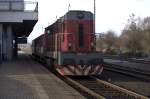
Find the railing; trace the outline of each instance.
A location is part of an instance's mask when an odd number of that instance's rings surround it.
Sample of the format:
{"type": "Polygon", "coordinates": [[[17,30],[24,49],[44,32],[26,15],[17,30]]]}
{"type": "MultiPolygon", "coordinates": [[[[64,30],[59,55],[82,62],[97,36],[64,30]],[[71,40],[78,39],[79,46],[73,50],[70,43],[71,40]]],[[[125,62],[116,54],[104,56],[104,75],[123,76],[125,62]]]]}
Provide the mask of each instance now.
{"type": "Polygon", "coordinates": [[[0,11],[20,11],[24,12],[28,11],[33,12],[38,12],[38,2],[24,1],[0,1],[0,11]]]}

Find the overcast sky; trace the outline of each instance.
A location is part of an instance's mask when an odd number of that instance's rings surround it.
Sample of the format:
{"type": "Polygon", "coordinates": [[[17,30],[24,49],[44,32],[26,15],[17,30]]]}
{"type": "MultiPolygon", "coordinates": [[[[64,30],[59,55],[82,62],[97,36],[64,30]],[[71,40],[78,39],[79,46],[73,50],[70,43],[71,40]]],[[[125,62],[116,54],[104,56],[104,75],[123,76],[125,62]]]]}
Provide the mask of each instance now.
{"type": "MultiPolygon", "coordinates": [[[[114,30],[119,35],[127,22],[127,20],[132,13],[134,13],[136,17],[142,17],[150,16],[150,0],[96,0],[96,32],[98,33],[105,32],[109,30],[114,30]]],[[[33,41],[31,40],[33,39],[42,34],[43,34],[44,28],[49,25],[56,21],[56,16],[58,18],[62,16],[68,11],[68,6],[70,2],[71,8],[70,6],[69,10],[85,10],[93,12],[94,11],[93,7],[94,3],[92,2],[95,0],[29,0],[32,1],[38,1],[39,3],[39,20],[30,36],[29,37],[29,42],[33,41]]]]}

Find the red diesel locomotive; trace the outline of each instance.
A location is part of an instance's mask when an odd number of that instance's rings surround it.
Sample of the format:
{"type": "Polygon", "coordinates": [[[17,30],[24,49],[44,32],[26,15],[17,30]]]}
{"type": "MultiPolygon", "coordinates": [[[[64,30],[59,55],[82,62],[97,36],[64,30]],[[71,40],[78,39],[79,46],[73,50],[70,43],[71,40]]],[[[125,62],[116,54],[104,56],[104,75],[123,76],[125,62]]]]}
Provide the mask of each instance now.
{"type": "Polygon", "coordinates": [[[95,43],[96,42],[95,33],[93,26],[93,15],[90,11],[86,11],[73,10],[68,12],[54,23],[51,25],[45,28],[45,33],[34,40],[32,45],[33,55],[37,57],[41,60],[45,60],[45,61],[48,65],[50,67],[57,70],[60,74],[65,75],[100,75],[103,69],[103,60],[100,54],[101,53],[96,52],[95,43]]]}

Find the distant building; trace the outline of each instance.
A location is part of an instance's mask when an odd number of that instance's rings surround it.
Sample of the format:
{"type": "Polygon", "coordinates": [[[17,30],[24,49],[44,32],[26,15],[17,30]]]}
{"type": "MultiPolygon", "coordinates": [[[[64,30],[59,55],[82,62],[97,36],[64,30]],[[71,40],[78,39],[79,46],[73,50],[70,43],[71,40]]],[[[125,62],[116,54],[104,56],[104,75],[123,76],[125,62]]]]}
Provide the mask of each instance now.
{"type": "Polygon", "coordinates": [[[20,37],[25,37],[29,36],[29,35],[32,31],[35,24],[37,23],[38,19],[38,3],[36,2],[27,2],[23,0],[0,0],[0,61],[7,60],[12,60],[17,54],[17,44],[18,46],[17,38],[20,37]]]}
{"type": "Polygon", "coordinates": [[[31,45],[29,44],[18,44],[18,48],[19,50],[28,49],[30,48],[31,50],[31,45]]]}

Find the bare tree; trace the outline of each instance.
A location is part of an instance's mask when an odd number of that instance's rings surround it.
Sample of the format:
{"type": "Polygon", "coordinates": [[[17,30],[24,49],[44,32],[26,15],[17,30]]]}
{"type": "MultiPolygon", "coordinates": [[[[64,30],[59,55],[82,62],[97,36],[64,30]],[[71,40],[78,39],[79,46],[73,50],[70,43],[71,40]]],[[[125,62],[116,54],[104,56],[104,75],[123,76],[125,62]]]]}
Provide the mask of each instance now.
{"type": "Polygon", "coordinates": [[[117,49],[119,49],[120,45],[118,42],[119,39],[118,38],[114,31],[110,30],[108,31],[98,38],[97,43],[97,49],[104,52],[112,54],[117,52],[117,49]]]}
{"type": "Polygon", "coordinates": [[[139,18],[139,17],[137,18],[136,19],[134,14],[131,14],[126,25],[125,26],[120,37],[117,37],[114,31],[110,30],[106,32],[103,36],[98,38],[97,43],[97,48],[102,51],[103,50],[105,49],[107,53],[117,52],[121,50],[121,52],[125,52],[130,53],[130,55],[150,54],[150,17],[147,17],[143,19],[139,18]]]}
{"type": "Polygon", "coordinates": [[[150,17],[147,17],[145,18],[139,22],[138,27],[141,28],[144,38],[144,44],[143,42],[144,48],[144,52],[148,54],[150,53],[150,17]]]}
{"type": "Polygon", "coordinates": [[[124,42],[123,46],[125,47],[128,52],[132,53],[132,55],[134,55],[138,53],[142,53],[144,49],[144,45],[143,47],[144,41],[144,36],[142,31],[141,28],[139,28],[137,24],[138,24],[139,20],[137,18],[136,20],[134,14],[132,14],[129,19],[128,22],[128,23],[122,32],[122,34],[120,38],[122,38],[122,39],[124,42]]]}
{"type": "Polygon", "coordinates": [[[108,32],[107,30],[104,40],[106,44],[108,49],[110,49],[115,46],[116,40],[116,36],[114,32],[110,30],[108,32]]]}

